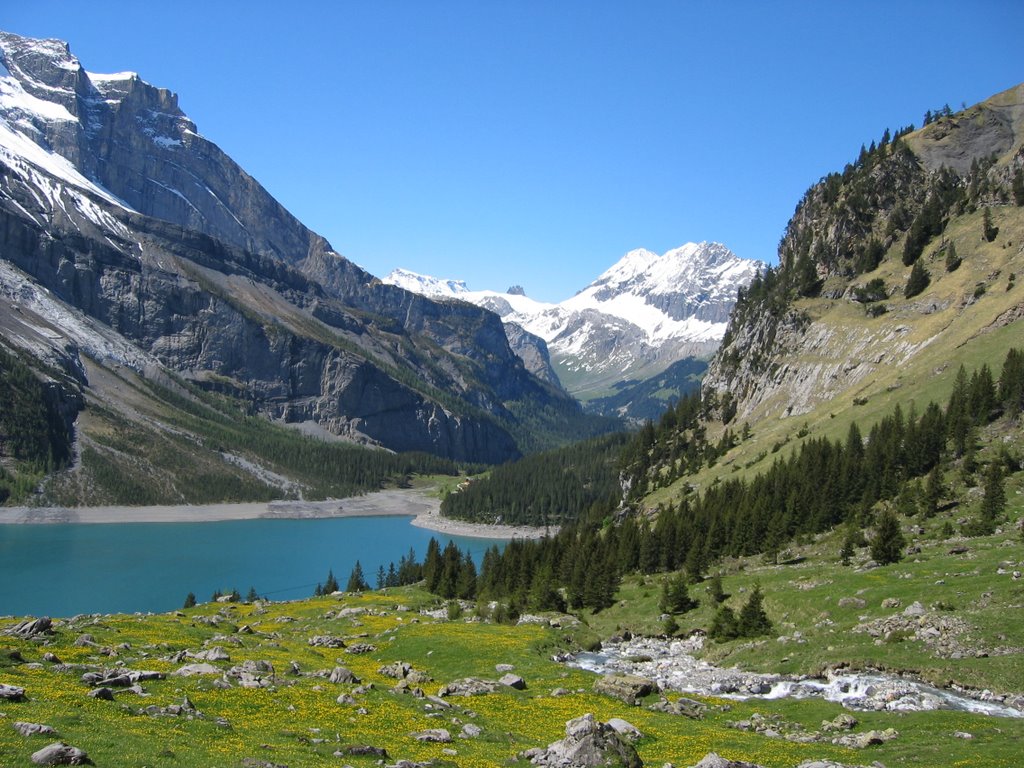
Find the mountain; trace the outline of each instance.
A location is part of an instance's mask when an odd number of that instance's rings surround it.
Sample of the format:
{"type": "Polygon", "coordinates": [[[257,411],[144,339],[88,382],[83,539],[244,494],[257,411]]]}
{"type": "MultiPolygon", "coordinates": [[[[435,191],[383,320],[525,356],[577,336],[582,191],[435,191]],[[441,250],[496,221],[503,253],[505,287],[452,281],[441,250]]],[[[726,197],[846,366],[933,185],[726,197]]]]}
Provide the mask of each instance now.
{"type": "MultiPolygon", "coordinates": [[[[649,396],[612,405],[601,398],[662,374],[681,359],[707,360],[719,346],[738,290],[748,284],[765,264],[740,258],[718,243],[690,243],[660,255],[644,249],[631,251],[576,295],[555,305],[532,300],[519,289],[506,292],[470,291],[463,281],[439,279],[395,269],[384,281],[427,296],[461,299],[499,313],[506,325],[513,324],[545,342],[556,372],[567,389],[596,410],[646,418],[651,406],[649,396]]],[[[673,379],[671,387],[682,386],[682,381],[673,379]]],[[[687,368],[686,380],[693,371],[687,368]]]]}
{"type": "Polygon", "coordinates": [[[139,424],[123,383],[126,375],[227,395],[261,416],[321,434],[401,451],[425,451],[459,460],[497,462],[606,427],[588,418],[564,391],[530,374],[510,346],[498,317],[463,302],[436,302],[381,282],[335,252],[323,238],[308,229],[198,129],[179,108],[176,96],[129,73],[102,75],[87,72],[63,41],[30,39],[0,31],[0,342],[67,389],[71,403],[84,394],[86,408],[102,405],[139,424]]]}
{"type": "Polygon", "coordinates": [[[781,239],[778,267],[751,285],[736,307],[726,337],[704,381],[705,396],[731,398],[738,419],[757,421],[780,417],[810,417],[826,407],[833,415],[854,403],[887,402],[950,385],[959,361],[979,355],[993,365],[1020,331],[1024,302],[1015,278],[1024,271],[1024,85],[1019,85],[969,109],[939,117],[919,130],[884,136],[841,173],[830,174],[808,190],[781,239]],[[926,288],[916,293],[906,289],[915,266],[929,276],[926,288]]]}

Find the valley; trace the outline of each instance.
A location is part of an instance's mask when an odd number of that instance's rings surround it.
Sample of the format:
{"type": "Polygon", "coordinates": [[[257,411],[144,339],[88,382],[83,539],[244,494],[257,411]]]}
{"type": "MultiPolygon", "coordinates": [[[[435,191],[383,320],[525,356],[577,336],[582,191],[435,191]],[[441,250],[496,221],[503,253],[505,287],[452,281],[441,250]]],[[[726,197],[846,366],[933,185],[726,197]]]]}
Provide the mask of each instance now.
{"type": "Polygon", "coordinates": [[[519,285],[498,293],[400,270],[381,280],[334,250],[196,128],[173,94],[134,75],[89,73],[64,43],[0,32],[0,523],[0,671],[0,763],[82,764],[147,766],[457,766],[512,765],[743,768],[856,768],[860,766],[1018,766],[1024,744],[1024,287],[1024,84],[962,109],[929,111],[921,128],[886,129],[846,165],[809,186],[785,228],[774,265],[739,258],[719,242],[690,243],[663,253],[633,249],[573,297],[555,305],[531,300],[519,285]]]}

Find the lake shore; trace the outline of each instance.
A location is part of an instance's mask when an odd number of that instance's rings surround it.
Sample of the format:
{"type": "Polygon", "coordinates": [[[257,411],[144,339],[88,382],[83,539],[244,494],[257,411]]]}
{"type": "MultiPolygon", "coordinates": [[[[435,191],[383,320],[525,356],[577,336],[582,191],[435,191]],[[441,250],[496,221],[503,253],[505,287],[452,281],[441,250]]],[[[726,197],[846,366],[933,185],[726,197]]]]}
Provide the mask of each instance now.
{"type": "Polygon", "coordinates": [[[541,528],[477,524],[443,518],[440,514],[440,501],[431,492],[420,489],[390,489],[338,500],[253,502],[194,505],[64,507],[18,507],[0,508],[0,524],[73,524],[162,523],[191,523],[259,519],[309,519],[386,516],[414,517],[413,525],[447,535],[494,539],[541,538],[546,532],[541,528]]]}

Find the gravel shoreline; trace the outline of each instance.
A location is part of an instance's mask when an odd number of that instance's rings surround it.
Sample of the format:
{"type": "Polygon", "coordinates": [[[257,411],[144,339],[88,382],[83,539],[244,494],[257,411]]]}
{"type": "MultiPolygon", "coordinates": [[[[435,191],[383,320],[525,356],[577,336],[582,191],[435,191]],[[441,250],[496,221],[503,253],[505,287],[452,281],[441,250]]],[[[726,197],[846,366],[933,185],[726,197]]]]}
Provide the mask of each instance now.
{"type": "Polygon", "coordinates": [[[85,524],[209,522],[254,519],[308,519],[383,516],[405,516],[414,518],[411,524],[447,535],[495,539],[542,538],[546,529],[536,528],[478,524],[442,518],[440,514],[440,501],[429,490],[411,489],[391,489],[338,500],[257,502],[186,505],[72,507],[0,507],[0,524],[85,524]]]}

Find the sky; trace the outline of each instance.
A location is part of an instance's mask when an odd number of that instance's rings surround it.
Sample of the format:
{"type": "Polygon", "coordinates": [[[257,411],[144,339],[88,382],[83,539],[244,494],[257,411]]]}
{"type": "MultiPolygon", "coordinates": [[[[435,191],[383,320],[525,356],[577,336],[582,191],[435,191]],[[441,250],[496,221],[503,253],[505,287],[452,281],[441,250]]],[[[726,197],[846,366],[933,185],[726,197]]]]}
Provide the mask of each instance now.
{"type": "Polygon", "coordinates": [[[838,171],[885,130],[920,124],[927,110],[967,107],[1024,80],[1024,4],[1020,0],[828,2],[530,0],[214,1],[161,3],[37,0],[2,4],[0,29],[29,36],[64,39],[89,72],[134,71],[154,85],[172,90],[200,133],[220,146],[288,209],[341,253],[380,277],[399,267],[439,277],[466,280],[471,289],[503,289],[518,283],[535,299],[559,302],[582,289],[629,250],[642,247],[660,253],[691,241],[720,241],[742,257],[773,261],[786,224],[805,190],[828,172],[838,171]]]}

